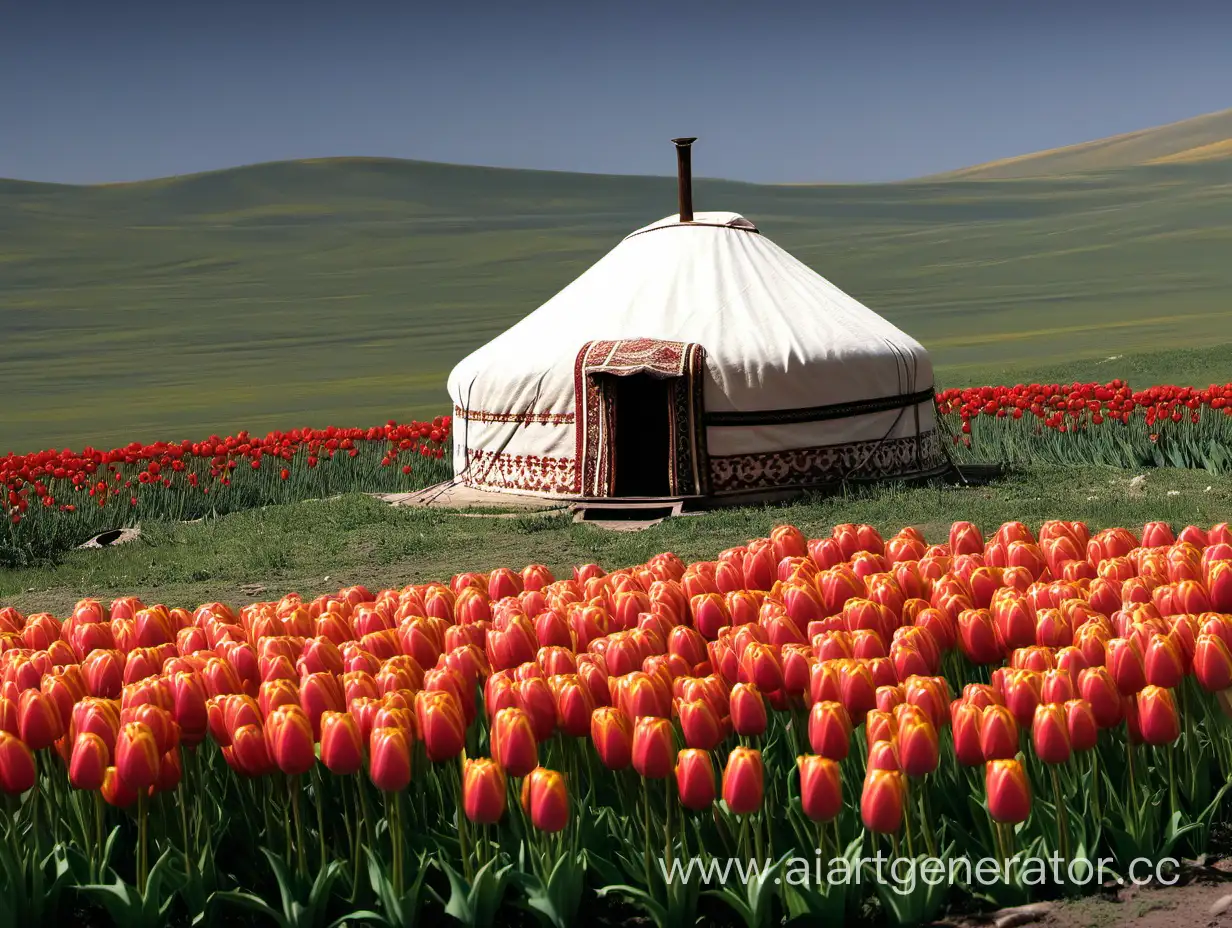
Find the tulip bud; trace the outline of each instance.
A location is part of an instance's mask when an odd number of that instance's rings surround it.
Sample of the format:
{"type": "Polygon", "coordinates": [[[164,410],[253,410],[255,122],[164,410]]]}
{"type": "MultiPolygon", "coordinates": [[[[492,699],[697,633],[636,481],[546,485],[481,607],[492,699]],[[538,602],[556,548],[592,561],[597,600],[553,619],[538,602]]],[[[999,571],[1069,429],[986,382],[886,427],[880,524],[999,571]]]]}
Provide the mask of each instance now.
{"type": "MultiPolygon", "coordinates": [[[[419,732],[424,744],[428,758],[432,762],[440,762],[454,758],[461,754],[465,744],[466,724],[456,699],[451,692],[439,691],[427,691],[417,694],[415,705],[419,732]]],[[[552,711],[554,721],[554,703],[552,711]]]]}
{"type": "Polygon", "coordinates": [[[984,707],[976,703],[963,700],[955,700],[951,705],[951,726],[956,757],[959,763],[964,766],[976,766],[984,762],[984,755],[980,740],[984,707]]]}
{"type": "Polygon", "coordinates": [[[1198,682],[1207,692],[1220,692],[1232,686],[1232,652],[1221,638],[1213,634],[1200,634],[1196,642],[1193,659],[1193,671],[1198,682]]]}
{"type": "Polygon", "coordinates": [[[679,702],[678,713],[686,747],[707,751],[715,749],[723,738],[724,734],[718,718],[711,704],[705,698],[679,702]]]}
{"type": "Polygon", "coordinates": [[[504,816],[506,802],[506,781],[504,772],[495,760],[488,758],[468,758],[464,763],[463,784],[463,805],[466,816],[473,822],[486,825],[495,824],[504,816]]]}
{"type": "Polygon", "coordinates": [[[715,774],[711,757],[707,750],[696,748],[687,748],[679,752],[675,769],[677,787],[681,802],[685,808],[695,811],[707,810],[713,803],[716,796],[715,774]]]}
{"type": "Polygon", "coordinates": [[[817,754],[839,762],[845,759],[850,749],[852,726],[850,716],[842,704],[834,701],[821,701],[814,704],[810,712],[808,729],[810,744],[813,750],[817,754]]]}
{"type": "Polygon", "coordinates": [[[764,771],[761,752],[738,745],[729,755],[723,776],[723,798],[729,810],[734,814],[740,815],[754,813],[762,804],[764,785],[764,771]]]}
{"type": "Polygon", "coordinates": [[[1084,699],[1074,699],[1066,702],[1064,706],[1070,745],[1074,752],[1079,753],[1089,750],[1095,746],[1098,736],[1098,727],[1090,704],[1084,699]]]}
{"type": "Polygon", "coordinates": [[[937,731],[932,722],[924,711],[912,706],[900,706],[898,739],[900,763],[903,771],[908,777],[921,777],[936,770],[939,763],[939,743],[937,731]]]}
{"type": "Polygon", "coordinates": [[[1080,672],[1078,681],[1080,697],[1090,704],[1096,722],[1101,729],[1113,727],[1121,722],[1124,716],[1123,700],[1109,671],[1104,666],[1094,666],[1080,672]]]}
{"type": "Polygon", "coordinates": [[[839,764],[830,758],[816,755],[801,755],[797,760],[800,776],[800,787],[802,806],[805,815],[811,820],[821,822],[830,821],[838,815],[842,806],[842,785],[839,764]]]}
{"type": "Polygon", "coordinates": [[[569,816],[568,794],[564,777],[560,772],[537,766],[523,781],[521,799],[523,807],[530,817],[532,825],[538,830],[551,833],[560,831],[568,824],[569,816]]]}
{"type": "Polygon", "coordinates": [[[1134,639],[1114,638],[1107,641],[1107,667],[1119,692],[1124,695],[1134,695],[1146,685],[1146,680],[1143,656],[1134,639]]]}
{"type": "Polygon", "coordinates": [[[80,732],[73,743],[69,769],[69,779],[73,787],[80,790],[97,790],[102,788],[106,772],[111,760],[111,751],[101,736],[91,732],[80,732]]]}
{"type": "Polygon", "coordinates": [[[310,720],[302,708],[296,705],[285,705],[277,707],[266,720],[264,725],[269,755],[280,770],[290,776],[307,773],[316,764],[315,741],[310,720]]]}
{"type": "Polygon", "coordinates": [[[1031,805],[1031,789],[1026,773],[1021,763],[1015,759],[993,759],[987,763],[985,782],[989,812],[994,821],[1011,824],[1016,824],[1026,820],[1030,813],[1031,805]]]}
{"type": "Polygon", "coordinates": [[[766,706],[758,689],[750,684],[738,683],[732,688],[730,700],[730,711],[733,728],[738,734],[746,736],[758,736],[765,733],[768,723],[766,706]]]}

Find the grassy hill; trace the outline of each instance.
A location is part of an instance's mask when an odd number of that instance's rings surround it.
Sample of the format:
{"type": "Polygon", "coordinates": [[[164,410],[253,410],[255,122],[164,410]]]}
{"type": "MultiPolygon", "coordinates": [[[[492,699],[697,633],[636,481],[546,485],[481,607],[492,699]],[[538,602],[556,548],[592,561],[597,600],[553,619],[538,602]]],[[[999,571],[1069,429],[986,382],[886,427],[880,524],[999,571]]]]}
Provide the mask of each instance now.
{"type": "Polygon", "coordinates": [[[1037,152],[978,165],[940,175],[936,179],[988,180],[1063,175],[1157,164],[1199,163],[1232,158],[1232,108],[1169,124],[1055,149],[1037,152]]]}
{"type": "MultiPolygon", "coordinates": [[[[370,159],[331,159],[263,165],[135,184],[80,187],[0,181],[0,452],[334,423],[361,424],[446,412],[444,376],[457,360],[550,297],[633,229],[675,210],[674,178],[563,174],[370,159]]],[[[1148,166],[1090,176],[1018,181],[943,181],[885,185],[782,187],[697,179],[695,193],[698,209],[733,209],[753,218],[764,233],[929,346],[947,384],[1070,370],[1114,376],[1136,370],[1140,379],[1232,380],[1232,326],[1232,161],[1210,160],[1148,166]],[[1165,353],[1198,347],[1206,354],[1165,353]]]]}

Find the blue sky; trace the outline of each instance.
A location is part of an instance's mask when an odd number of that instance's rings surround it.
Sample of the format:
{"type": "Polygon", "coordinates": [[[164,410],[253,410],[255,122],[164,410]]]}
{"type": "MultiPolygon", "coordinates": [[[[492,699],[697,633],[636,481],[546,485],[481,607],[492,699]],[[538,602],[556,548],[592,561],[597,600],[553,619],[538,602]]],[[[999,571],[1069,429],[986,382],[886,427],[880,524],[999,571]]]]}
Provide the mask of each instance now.
{"type": "Polygon", "coordinates": [[[1219,0],[1023,2],[996,0],[864,0],[860,2],[694,2],[417,3],[260,0],[168,3],[0,0],[0,177],[79,183],[131,180],[288,158],[365,155],[591,172],[671,174],[675,167],[669,137],[697,135],[696,173],[762,182],[858,182],[902,179],[1165,123],[1232,106],[1232,5],[1219,0]]]}

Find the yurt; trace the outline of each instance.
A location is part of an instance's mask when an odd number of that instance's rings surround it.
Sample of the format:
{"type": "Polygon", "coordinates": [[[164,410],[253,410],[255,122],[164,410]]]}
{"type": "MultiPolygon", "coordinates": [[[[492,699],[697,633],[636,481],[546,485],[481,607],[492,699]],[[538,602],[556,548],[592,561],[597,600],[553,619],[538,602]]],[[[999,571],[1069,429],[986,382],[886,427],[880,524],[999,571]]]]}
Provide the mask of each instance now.
{"type": "Polygon", "coordinates": [[[689,139],[677,139],[680,212],[630,233],[599,261],[535,311],[457,364],[447,382],[452,402],[455,482],[480,490],[581,500],[686,498],[716,501],[943,473],[951,467],[935,428],[933,369],[922,345],[763,236],[752,221],[730,212],[693,212],[689,139]]]}

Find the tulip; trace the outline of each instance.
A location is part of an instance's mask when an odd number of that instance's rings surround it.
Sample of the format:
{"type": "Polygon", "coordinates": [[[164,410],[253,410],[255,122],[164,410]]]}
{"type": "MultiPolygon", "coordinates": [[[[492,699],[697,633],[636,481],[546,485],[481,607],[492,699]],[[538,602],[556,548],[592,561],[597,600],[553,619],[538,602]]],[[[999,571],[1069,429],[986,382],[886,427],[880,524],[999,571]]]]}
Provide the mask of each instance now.
{"type": "Polygon", "coordinates": [[[1118,690],[1124,695],[1134,695],[1147,684],[1142,654],[1133,638],[1112,638],[1107,643],[1107,667],[1118,690]]]}
{"type": "Polygon", "coordinates": [[[899,717],[899,727],[898,738],[900,762],[903,772],[910,777],[921,777],[936,770],[939,762],[939,744],[937,731],[925,712],[914,707],[907,707],[910,711],[903,712],[899,717]]]}
{"type": "Polygon", "coordinates": [[[409,785],[411,777],[411,759],[410,740],[406,732],[400,728],[373,728],[369,743],[369,777],[378,790],[388,793],[396,793],[402,791],[409,785]]]}
{"type": "Polygon", "coordinates": [[[1031,791],[1026,771],[1017,759],[991,759],[986,766],[985,783],[989,813],[994,821],[1007,824],[1016,824],[1026,820],[1031,811],[1031,791]]]}
{"type": "Polygon", "coordinates": [[[679,751],[675,769],[677,787],[681,802],[685,808],[695,811],[707,809],[712,805],[716,797],[715,775],[711,756],[707,750],[696,748],[687,748],[679,751]]]}
{"type": "Polygon", "coordinates": [[[36,752],[50,746],[64,734],[64,723],[56,703],[39,690],[27,689],[19,695],[17,705],[17,721],[20,736],[30,750],[36,752]]]}
{"type": "Polygon", "coordinates": [[[730,753],[723,775],[722,789],[724,802],[733,814],[741,815],[753,813],[761,806],[764,787],[764,772],[761,751],[739,746],[730,753]]]}
{"type": "Polygon", "coordinates": [[[564,776],[560,772],[537,766],[523,781],[521,799],[523,807],[530,817],[532,825],[538,830],[551,833],[562,831],[568,823],[569,817],[568,795],[564,776]]]}
{"type": "Polygon", "coordinates": [[[1096,722],[1101,729],[1113,727],[1121,722],[1124,716],[1124,705],[1121,696],[1109,671],[1104,666],[1095,666],[1082,671],[1079,675],[1078,688],[1081,698],[1090,704],[1096,722]]]}
{"type": "Polygon", "coordinates": [[[865,779],[861,799],[861,816],[864,826],[873,833],[891,834],[897,832],[903,820],[905,793],[904,776],[896,770],[870,769],[865,779]]]}
{"type": "Polygon", "coordinates": [[[713,750],[722,741],[724,734],[722,726],[711,704],[703,698],[686,701],[681,701],[678,705],[679,718],[686,746],[706,751],[713,750]]]}
{"type": "Polygon", "coordinates": [[[138,791],[128,786],[119,775],[117,768],[113,766],[107,768],[100,792],[104,800],[110,805],[117,808],[126,808],[136,803],[139,797],[138,791]]]}
{"type": "Polygon", "coordinates": [[[672,763],[675,752],[673,741],[673,731],[671,723],[666,719],[647,716],[638,719],[634,730],[632,744],[632,762],[635,770],[642,776],[648,779],[663,779],[672,773],[672,763]]]}
{"type": "Polygon", "coordinates": [[[344,776],[357,773],[363,766],[363,751],[364,745],[359,726],[354,717],[348,712],[324,711],[321,717],[320,757],[322,762],[332,774],[344,776]]]}
{"type": "Polygon", "coordinates": [[[232,732],[230,745],[224,748],[224,757],[230,752],[228,762],[240,772],[249,777],[259,777],[272,773],[278,769],[271,756],[262,727],[254,724],[242,724],[232,732]]]}
{"type": "Polygon", "coordinates": [[[36,780],[36,770],[33,752],[21,738],[7,731],[0,731],[0,792],[12,796],[20,795],[33,787],[36,780]]]}
{"type": "Polygon", "coordinates": [[[760,736],[766,731],[768,720],[766,706],[758,689],[750,684],[738,683],[732,688],[730,700],[730,711],[733,728],[738,734],[746,736],[760,736]]]}
{"type": "Polygon", "coordinates": [[[1063,764],[1070,758],[1071,749],[1066,711],[1062,704],[1052,703],[1036,706],[1032,727],[1032,739],[1035,751],[1040,760],[1046,764],[1063,764]]]}
{"type": "Polygon", "coordinates": [[[496,824],[504,815],[506,803],[506,784],[505,773],[497,762],[490,758],[469,758],[464,762],[463,783],[463,806],[467,818],[476,823],[485,825],[496,824]]]}
{"type": "Polygon", "coordinates": [[[834,819],[842,808],[842,785],[839,764],[834,760],[818,755],[801,755],[797,760],[800,776],[800,791],[804,814],[813,821],[824,822],[834,819]]]}
{"type": "Polygon", "coordinates": [[[306,712],[297,705],[285,705],[277,707],[266,720],[264,727],[270,757],[281,771],[289,776],[304,774],[311,770],[316,761],[312,725],[306,712]]]}
{"type": "Polygon", "coordinates": [[[980,748],[986,761],[1014,758],[1018,752],[1019,728],[1013,715],[1008,708],[998,705],[993,705],[984,709],[980,727],[980,748]]]}
{"type": "Polygon", "coordinates": [[[90,732],[80,732],[73,743],[69,766],[69,777],[71,785],[76,789],[89,791],[102,789],[106,772],[111,760],[111,751],[106,742],[97,734],[90,732]]]}
{"type": "Polygon", "coordinates": [[[976,703],[963,700],[955,700],[951,706],[951,724],[956,758],[962,766],[977,766],[985,761],[980,739],[980,734],[982,726],[984,707],[976,703]]]}
{"type": "Polygon", "coordinates": [[[596,708],[592,716],[591,725],[591,739],[603,765],[612,770],[620,770],[630,766],[632,759],[633,725],[627,714],[620,708],[609,706],[596,708]]]}
{"type": "Polygon", "coordinates": [[[117,739],[115,751],[115,767],[120,778],[127,788],[139,792],[147,789],[155,783],[160,770],[161,756],[154,733],[149,726],[141,722],[131,722],[122,726],[117,739]]]}
{"type": "Polygon", "coordinates": [[[1193,671],[1198,682],[1207,692],[1220,692],[1232,686],[1232,652],[1221,638],[1213,634],[1200,634],[1196,642],[1193,659],[1193,671]]]}
{"type": "Polygon", "coordinates": [[[1180,735],[1179,719],[1176,704],[1171,690],[1147,684],[1137,695],[1137,705],[1139,726],[1144,742],[1155,746],[1170,744],[1176,741],[1180,735]]]}
{"type": "Polygon", "coordinates": [[[499,711],[494,718],[490,732],[490,745],[492,756],[510,776],[521,777],[528,775],[538,764],[538,744],[528,715],[521,708],[509,707],[499,711]]]}
{"type": "MultiPolygon", "coordinates": [[[[416,706],[419,734],[424,743],[428,759],[433,762],[440,762],[454,758],[461,754],[465,744],[466,724],[453,693],[438,691],[417,693],[416,706]]],[[[553,703],[552,715],[554,720],[555,711],[553,703]]]]}
{"type": "Polygon", "coordinates": [[[845,759],[849,751],[852,731],[851,717],[841,703],[833,701],[815,702],[810,712],[808,730],[811,749],[817,754],[839,762],[845,759]]]}

